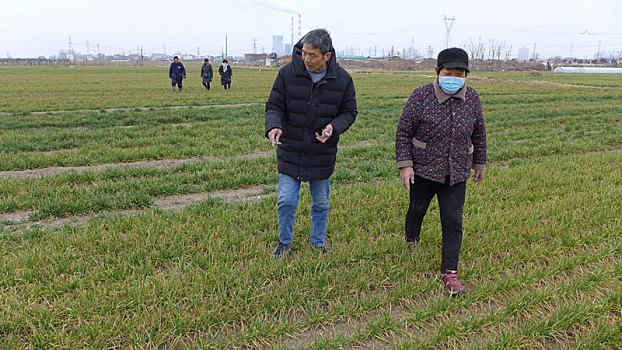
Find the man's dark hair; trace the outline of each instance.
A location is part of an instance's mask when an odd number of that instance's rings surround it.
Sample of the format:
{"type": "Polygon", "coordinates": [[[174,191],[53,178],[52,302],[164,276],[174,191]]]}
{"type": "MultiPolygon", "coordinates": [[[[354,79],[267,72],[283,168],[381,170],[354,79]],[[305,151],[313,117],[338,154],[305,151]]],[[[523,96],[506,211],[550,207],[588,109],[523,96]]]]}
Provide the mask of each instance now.
{"type": "Polygon", "coordinates": [[[178,56],[174,56],[173,59],[178,59],[178,56]]]}
{"type": "Polygon", "coordinates": [[[309,32],[302,38],[301,42],[304,44],[308,44],[315,48],[320,49],[322,54],[333,51],[332,39],[331,38],[329,32],[324,29],[316,29],[309,32]]]}

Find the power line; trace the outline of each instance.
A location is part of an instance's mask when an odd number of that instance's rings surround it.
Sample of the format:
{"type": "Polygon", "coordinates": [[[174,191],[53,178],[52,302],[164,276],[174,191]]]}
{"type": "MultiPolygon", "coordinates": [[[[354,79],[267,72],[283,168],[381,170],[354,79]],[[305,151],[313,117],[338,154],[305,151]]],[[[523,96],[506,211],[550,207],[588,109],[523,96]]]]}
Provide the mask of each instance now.
{"type": "Polygon", "coordinates": [[[622,33],[613,33],[597,32],[593,33],[587,29],[582,32],[572,31],[549,31],[529,29],[512,28],[502,27],[504,28],[496,27],[483,26],[464,24],[456,24],[457,26],[471,28],[475,28],[489,30],[499,31],[520,32],[530,33],[545,34],[550,34],[573,35],[579,34],[596,35],[622,35],[622,33]]]}

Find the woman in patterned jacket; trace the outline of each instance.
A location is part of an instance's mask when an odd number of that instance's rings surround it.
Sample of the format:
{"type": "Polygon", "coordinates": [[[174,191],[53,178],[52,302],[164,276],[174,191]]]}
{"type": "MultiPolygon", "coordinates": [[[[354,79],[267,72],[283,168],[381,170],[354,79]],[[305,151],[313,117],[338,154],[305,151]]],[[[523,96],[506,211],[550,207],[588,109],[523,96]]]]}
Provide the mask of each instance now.
{"type": "Polygon", "coordinates": [[[397,127],[396,136],[396,159],[400,174],[401,182],[410,193],[410,203],[405,222],[406,240],[414,250],[418,246],[422,222],[432,199],[436,194],[439,205],[442,229],[442,256],[441,267],[442,279],[451,295],[462,293],[467,290],[457,278],[457,268],[462,239],[462,221],[466,187],[466,182],[474,169],[472,177],[476,183],[480,183],[484,178],[486,159],[486,136],[485,125],[478,93],[471,87],[465,84],[465,79],[469,71],[467,52],[458,48],[448,48],[438,54],[436,71],[437,76],[433,82],[415,89],[411,95],[404,109],[397,127]]]}

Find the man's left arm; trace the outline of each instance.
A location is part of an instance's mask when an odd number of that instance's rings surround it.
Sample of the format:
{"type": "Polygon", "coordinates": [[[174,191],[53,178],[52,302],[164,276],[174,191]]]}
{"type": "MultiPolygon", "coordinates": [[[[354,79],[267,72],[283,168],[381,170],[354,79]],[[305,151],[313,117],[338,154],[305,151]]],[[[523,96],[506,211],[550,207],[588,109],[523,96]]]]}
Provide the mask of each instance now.
{"type": "Polygon", "coordinates": [[[341,134],[348,130],[351,125],[353,124],[358,113],[355,92],[355,88],[352,80],[350,76],[348,76],[348,83],[344,92],[344,94],[336,116],[330,123],[333,128],[333,134],[341,134]]]}

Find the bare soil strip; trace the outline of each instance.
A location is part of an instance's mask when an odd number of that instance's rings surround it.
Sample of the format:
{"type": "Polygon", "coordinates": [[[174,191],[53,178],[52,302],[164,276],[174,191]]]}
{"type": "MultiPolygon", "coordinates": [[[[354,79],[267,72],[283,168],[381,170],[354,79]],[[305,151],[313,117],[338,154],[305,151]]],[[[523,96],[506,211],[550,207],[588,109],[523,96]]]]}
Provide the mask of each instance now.
{"type": "MultiPolygon", "coordinates": [[[[236,108],[250,106],[262,105],[264,103],[244,103],[242,104],[212,105],[196,106],[181,106],[159,107],[146,107],[124,108],[89,109],[66,110],[46,111],[41,111],[31,112],[28,114],[34,115],[57,114],[63,113],[84,112],[100,112],[104,111],[106,112],[129,111],[139,111],[162,110],[176,110],[193,108],[194,109],[226,108],[236,108]]],[[[14,115],[17,113],[4,112],[0,112],[0,116],[9,116],[14,115]]]]}
{"type": "Polygon", "coordinates": [[[37,226],[45,228],[57,228],[66,225],[79,225],[86,222],[93,217],[107,215],[135,215],[154,208],[165,210],[181,210],[189,206],[211,198],[219,198],[227,202],[253,202],[272,195],[277,192],[265,193],[264,189],[271,186],[262,185],[254,187],[241,189],[218,191],[207,193],[196,193],[184,195],[177,195],[158,198],[152,207],[144,209],[132,209],[116,211],[111,211],[89,215],[78,216],[59,218],[49,220],[29,221],[30,215],[36,213],[33,211],[25,211],[2,214],[0,214],[0,224],[5,223],[11,224],[4,228],[13,233],[20,232],[30,227],[37,226]]]}
{"type": "Polygon", "coordinates": [[[16,171],[0,171],[0,179],[5,178],[22,179],[62,174],[68,172],[76,172],[78,173],[90,171],[102,171],[106,169],[127,167],[131,168],[138,167],[144,167],[160,169],[165,169],[184,164],[190,164],[202,161],[210,161],[217,162],[232,158],[251,159],[271,156],[275,151],[262,151],[249,154],[245,154],[231,157],[201,157],[186,159],[170,159],[147,161],[140,161],[128,163],[111,163],[92,166],[64,167],[54,167],[16,171]]]}
{"type": "MultiPolygon", "coordinates": [[[[8,232],[21,232],[28,227],[39,226],[46,228],[57,228],[67,224],[76,225],[82,224],[93,217],[108,214],[133,215],[154,208],[165,210],[181,210],[188,206],[192,205],[210,198],[220,198],[227,202],[252,202],[273,195],[274,193],[263,194],[266,187],[270,189],[271,185],[263,185],[255,187],[231,190],[224,190],[207,193],[196,193],[184,195],[176,195],[158,198],[152,207],[144,209],[131,209],[105,212],[87,215],[59,218],[48,220],[30,221],[30,217],[37,212],[30,210],[0,214],[0,229],[5,222],[4,230],[8,232]]],[[[175,160],[149,161],[129,163],[109,164],[87,167],[70,167],[64,168],[60,167],[20,171],[10,171],[0,172],[0,178],[12,177],[17,178],[25,178],[48,175],[59,174],[69,171],[97,171],[109,168],[128,167],[146,167],[165,168],[204,160],[217,161],[223,161],[232,157],[219,158],[215,157],[200,157],[202,158],[175,160]]],[[[274,155],[274,150],[241,155],[235,157],[249,159],[274,155]]],[[[363,147],[372,146],[377,144],[367,141],[363,141],[347,147],[363,147]]]]}
{"type": "MultiPolygon", "coordinates": [[[[201,157],[185,159],[170,159],[147,161],[140,161],[128,163],[111,163],[92,166],[62,167],[51,167],[47,168],[12,171],[0,171],[0,179],[4,178],[23,179],[62,174],[68,172],[76,172],[78,173],[90,171],[102,171],[106,169],[130,167],[128,168],[141,167],[163,169],[169,168],[184,164],[190,164],[202,161],[207,161],[218,162],[233,159],[254,159],[272,156],[276,152],[273,150],[268,151],[260,151],[247,154],[223,157],[201,157]]],[[[363,147],[375,145],[378,143],[366,141],[362,141],[355,144],[346,146],[340,146],[339,149],[351,147],[363,147]]]]}

